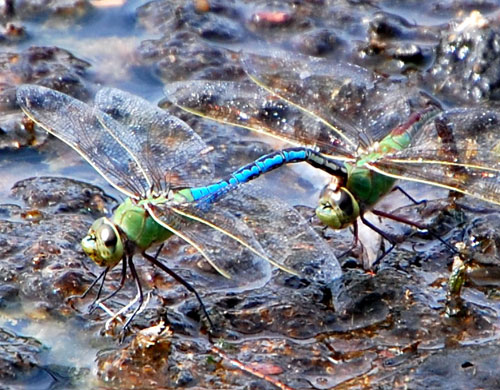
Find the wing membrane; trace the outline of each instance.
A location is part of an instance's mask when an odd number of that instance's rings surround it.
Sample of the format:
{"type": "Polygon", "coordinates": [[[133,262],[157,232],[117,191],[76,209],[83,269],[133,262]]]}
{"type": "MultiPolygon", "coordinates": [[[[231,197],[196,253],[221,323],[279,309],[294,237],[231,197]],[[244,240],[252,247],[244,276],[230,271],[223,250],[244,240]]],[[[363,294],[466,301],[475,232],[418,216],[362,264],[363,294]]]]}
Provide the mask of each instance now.
{"type": "Polygon", "coordinates": [[[346,144],[353,152],[361,145],[367,147],[370,140],[362,137],[363,133],[357,128],[353,126],[348,118],[354,116],[356,107],[352,105],[354,94],[364,95],[366,90],[370,88],[372,84],[369,74],[365,69],[347,63],[337,64],[317,58],[293,55],[281,51],[278,55],[264,56],[252,54],[244,54],[243,59],[244,67],[247,73],[255,83],[291,103],[308,115],[315,117],[325,124],[336,138],[346,144]]]}
{"type": "Polygon", "coordinates": [[[95,100],[99,109],[124,125],[115,129],[119,138],[126,140],[126,145],[138,159],[147,172],[153,183],[155,191],[165,191],[171,187],[187,187],[204,182],[208,182],[208,177],[213,174],[213,166],[207,153],[207,146],[195,132],[185,123],[178,118],[136,96],[117,89],[103,88],[97,94],[95,100]]]}
{"type": "Polygon", "coordinates": [[[310,280],[326,283],[337,279],[341,274],[341,268],[333,252],[302,217],[292,208],[286,206],[281,202],[266,196],[264,191],[256,181],[233,188],[217,198],[216,205],[203,199],[192,203],[188,203],[177,206],[184,213],[203,219],[218,227],[224,242],[238,243],[230,236],[237,236],[242,240],[251,245],[255,242],[259,242],[264,254],[285,269],[289,269],[310,280]]]}
{"type": "Polygon", "coordinates": [[[498,125],[500,118],[497,112],[484,109],[455,109],[443,113],[437,120],[428,122],[410,147],[398,152],[380,159],[371,169],[402,179],[422,182],[457,191],[496,204],[500,204],[500,145],[497,132],[498,125]]]}
{"type": "Polygon", "coordinates": [[[219,229],[214,229],[210,226],[185,217],[184,215],[176,214],[174,210],[167,205],[158,205],[149,210],[157,222],[169,230],[176,221],[180,221],[173,232],[196,249],[195,257],[200,255],[211,264],[213,268],[228,279],[219,283],[218,288],[253,288],[263,286],[269,279],[271,275],[271,265],[261,256],[253,252],[265,253],[250,230],[235,216],[223,210],[217,212],[217,217],[212,216],[212,222],[226,226],[232,225],[232,231],[242,240],[246,243],[248,247],[242,246],[219,229]],[[251,247],[254,251],[247,249],[251,247]]]}
{"type": "MultiPolygon", "coordinates": [[[[264,56],[246,53],[243,57],[244,67],[248,75],[256,84],[280,97],[310,116],[325,124],[338,140],[348,145],[351,152],[363,153],[374,142],[379,141],[414,112],[426,106],[431,98],[422,93],[415,88],[381,79],[374,81],[367,70],[349,63],[334,63],[323,59],[280,52],[271,56],[264,56]]],[[[324,149],[324,153],[335,154],[334,150],[324,149]]]]}
{"type": "Polygon", "coordinates": [[[93,166],[109,183],[129,197],[138,198],[138,195],[147,191],[150,185],[143,169],[131,153],[117,140],[111,131],[119,129],[118,133],[125,133],[120,124],[98,110],[69,96],[48,88],[34,85],[23,85],[17,89],[17,101],[27,116],[47,131],[63,141],[75,150],[93,166]]]}
{"type": "Polygon", "coordinates": [[[200,80],[173,83],[166,86],[165,91],[168,99],[181,108],[196,115],[214,120],[223,123],[242,127],[258,133],[276,138],[295,146],[319,147],[323,152],[350,157],[353,153],[353,148],[342,141],[324,124],[317,117],[305,114],[285,100],[251,82],[207,81],[200,80]]]}

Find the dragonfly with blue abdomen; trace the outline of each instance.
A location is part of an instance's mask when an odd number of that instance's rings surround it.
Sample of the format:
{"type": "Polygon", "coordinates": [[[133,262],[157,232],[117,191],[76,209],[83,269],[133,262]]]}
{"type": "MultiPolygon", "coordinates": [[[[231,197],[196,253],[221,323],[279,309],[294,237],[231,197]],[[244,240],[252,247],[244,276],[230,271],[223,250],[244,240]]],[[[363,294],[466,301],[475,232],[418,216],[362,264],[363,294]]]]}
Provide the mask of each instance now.
{"type": "Polygon", "coordinates": [[[318,281],[329,282],[339,277],[341,272],[337,260],[296,211],[268,198],[262,200],[253,193],[257,190],[250,185],[240,187],[232,180],[247,181],[251,166],[241,168],[228,178],[207,186],[200,183],[209,183],[214,170],[207,153],[207,146],[191,128],[179,119],[135,96],[116,89],[105,88],[96,93],[95,108],[62,93],[40,86],[24,85],[17,89],[17,102],[29,118],[74,149],[114,187],[127,197],[113,213],[112,217],[103,217],[95,221],[82,241],[83,251],[104,270],[87,291],[102,279],[98,297],[108,271],[122,261],[122,276],[119,289],[124,285],[128,267],[136,284],[139,303],[125,324],[125,329],[143,304],[143,291],[133,259],[135,254],[140,254],[155,266],[167,273],[195,294],[203,310],[207,313],[198,293],[186,280],[146,251],[174,235],[188,243],[225,278],[226,283],[219,280],[213,289],[238,290],[264,285],[271,275],[270,263],[290,273],[302,274],[318,281]],[[314,267],[297,262],[289,265],[289,256],[295,255],[298,247],[306,248],[307,242],[314,253],[314,267]],[[270,222],[284,217],[293,220],[293,230],[279,228],[270,222]],[[259,232],[266,229],[269,234],[265,238],[259,232]]]}
{"type": "MultiPolygon", "coordinates": [[[[369,210],[385,218],[391,215],[374,208],[379,199],[390,191],[399,179],[432,185],[500,205],[500,145],[495,127],[498,117],[495,112],[481,109],[457,109],[444,111],[429,97],[415,89],[396,83],[387,84],[382,80],[373,80],[366,70],[347,64],[332,65],[325,60],[281,54],[273,57],[245,54],[242,62],[249,78],[242,81],[189,81],[174,83],[166,87],[167,98],[181,108],[196,115],[248,129],[312,151],[328,163],[325,169],[335,177],[322,193],[316,213],[321,221],[335,229],[343,228],[355,222],[359,216],[366,223],[363,214],[369,210]]],[[[311,165],[322,168],[316,156],[311,165]]]]}

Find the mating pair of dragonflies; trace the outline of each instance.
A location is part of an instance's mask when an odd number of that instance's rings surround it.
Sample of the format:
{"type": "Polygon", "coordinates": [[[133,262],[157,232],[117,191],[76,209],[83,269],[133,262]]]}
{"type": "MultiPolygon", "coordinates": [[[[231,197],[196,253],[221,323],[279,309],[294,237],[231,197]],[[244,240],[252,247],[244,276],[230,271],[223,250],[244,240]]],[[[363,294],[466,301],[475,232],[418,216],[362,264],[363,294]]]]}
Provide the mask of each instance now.
{"type": "Polygon", "coordinates": [[[138,295],[137,307],[125,323],[125,328],[143,304],[143,293],[133,258],[138,253],[193,292],[209,318],[199,295],[189,283],[147,250],[175,235],[190,245],[220,274],[235,283],[256,282],[269,276],[269,263],[290,273],[329,283],[341,275],[340,267],[333,253],[318,239],[313,243],[322,249],[323,262],[317,267],[307,267],[308,259],[291,262],[295,238],[314,234],[306,221],[295,224],[287,237],[286,232],[272,231],[271,221],[295,214],[278,201],[262,196],[253,184],[258,176],[286,164],[305,162],[330,174],[333,181],[322,191],[316,215],[326,225],[337,230],[353,225],[358,218],[388,239],[386,234],[363,217],[366,210],[390,218],[390,214],[374,209],[378,200],[393,189],[397,180],[402,179],[436,186],[495,204],[500,204],[498,137],[495,130],[496,114],[486,110],[441,110],[439,105],[428,99],[418,107],[410,107],[406,120],[394,124],[383,111],[391,112],[403,98],[403,92],[393,98],[394,105],[380,105],[379,120],[375,109],[371,122],[361,129],[347,118],[350,112],[341,104],[350,98],[343,91],[347,80],[353,83],[366,77],[366,72],[359,68],[344,65],[334,69],[322,60],[246,55],[242,61],[248,77],[246,81],[191,81],[175,83],[167,87],[167,98],[186,111],[224,123],[246,128],[287,142],[290,147],[264,156],[232,173],[229,177],[210,183],[213,167],[206,145],[186,123],[142,99],[119,90],[106,88],[97,93],[93,107],[54,90],[34,85],[19,86],[17,93],[18,103],[29,118],[73,148],[113,186],[128,198],[108,217],[103,217],[94,222],[82,243],[83,250],[104,270],[91,286],[101,280],[101,290],[108,271],[122,261],[121,289],[125,281],[128,267],[137,285],[138,295]]]}

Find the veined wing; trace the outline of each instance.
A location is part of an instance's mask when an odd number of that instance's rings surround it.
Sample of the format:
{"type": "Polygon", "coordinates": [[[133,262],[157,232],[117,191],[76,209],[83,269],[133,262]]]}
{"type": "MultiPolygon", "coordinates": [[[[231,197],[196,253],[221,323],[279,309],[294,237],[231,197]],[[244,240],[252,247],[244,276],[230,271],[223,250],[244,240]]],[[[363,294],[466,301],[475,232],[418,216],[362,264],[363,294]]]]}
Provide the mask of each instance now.
{"type": "MultiPolygon", "coordinates": [[[[233,246],[237,243],[241,247],[258,242],[260,246],[254,246],[255,250],[262,247],[264,256],[253,252],[260,258],[271,262],[279,267],[316,282],[328,283],[340,277],[341,269],[337,259],[330,248],[314,231],[306,220],[300,216],[296,210],[275,199],[266,196],[264,191],[257,182],[253,181],[236,187],[230,188],[218,195],[214,205],[212,199],[200,199],[199,201],[173,206],[173,211],[198,222],[198,225],[209,224],[211,228],[216,225],[222,241],[217,245],[224,246],[226,242],[233,246]],[[238,224],[233,220],[237,217],[238,224]]],[[[233,262],[238,259],[233,255],[226,259],[221,259],[221,263],[229,261],[226,267],[234,267],[233,262]]],[[[199,238],[194,231],[183,229],[183,233],[192,235],[193,239],[199,238]]]]}
{"type": "MultiPolygon", "coordinates": [[[[351,151],[355,150],[361,153],[369,148],[372,143],[382,139],[409,117],[412,112],[420,111],[427,106],[431,98],[415,88],[402,83],[386,82],[382,79],[373,82],[368,71],[355,65],[347,63],[336,63],[323,59],[281,52],[270,56],[264,56],[247,53],[243,55],[242,62],[249,77],[258,85],[289,103],[306,114],[315,118],[329,129],[331,135],[349,146],[351,151]]],[[[325,148],[320,151],[333,156],[336,152],[325,148]]],[[[306,136],[310,134],[306,128],[306,136]]]]}
{"type": "Polygon", "coordinates": [[[273,137],[295,146],[305,146],[318,149],[339,159],[342,155],[351,161],[355,152],[355,148],[339,139],[328,127],[315,116],[307,115],[295,106],[250,81],[241,82],[197,80],[172,83],[165,87],[165,92],[168,99],[179,107],[188,112],[223,123],[242,127],[264,135],[273,137]]]}
{"type": "Polygon", "coordinates": [[[248,75],[256,84],[280,97],[310,116],[314,117],[328,127],[332,137],[335,137],[354,152],[359,146],[367,148],[372,141],[361,129],[354,126],[349,118],[360,116],[353,101],[363,100],[367,90],[373,86],[370,74],[367,70],[352,64],[346,63],[336,64],[326,60],[312,57],[298,55],[286,52],[280,52],[272,56],[264,56],[247,53],[243,54],[242,62],[248,75]]]}
{"type": "Polygon", "coordinates": [[[17,88],[17,101],[26,115],[36,123],[74,149],[96,169],[109,183],[129,197],[138,198],[149,189],[150,184],[144,170],[133,156],[113,134],[109,129],[120,129],[119,133],[124,133],[119,123],[100,111],[82,102],[60,92],[37,85],[23,85],[17,88]]]}
{"type": "Polygon", "coordinates": [[[127,146],[145,169],[153,184],[153,189],[157,191],[165,191],[173,187],[188,187],[202,183],[207,183],[214,170],[207,151],[207,146],[195,132],[183,121],[139,97],[117,89],[109,88],[100,89],[95,98],[96,105],[99,109],[112,117],[123,125],[114,129],[120,139],[127,139],[127,146]],[[125,134],[119,133],[125,130],[125,134]]]}
{"type": "Polygon", "coordinates": [[[267,283],[271,276],[271,265],[260,256],[255,253],[264,253],[262,249],[250,230],[244,226],[236,216],[221,210],[219,222],[223,219],[225,224],[232,226],[232,232],[236,233],[253,251],[231,239],[223,232],[177,213],[166,204],[162,205],[149,206],[149,212],[157,222],[192,246],[196,250],[186,252],[186,257],[191,257],[193,262],[197,263],[201,260],[206,260],[220,274],[226,278],[217,282],[217,288],[232,289],[243,289],[260,287],[267,283]]]}
{"type": "Polygon", "coordinates": [[[423,129],[408,148],[378,160],[371,169],[397,178],[425,183],[456,191],[495,204],[500,204],[500,141],[498,135],[498,125],[500,121],[500,116],[498,112],[485,109],[455,109],[443,113],[434,120],[427,122],[423,129]]]}

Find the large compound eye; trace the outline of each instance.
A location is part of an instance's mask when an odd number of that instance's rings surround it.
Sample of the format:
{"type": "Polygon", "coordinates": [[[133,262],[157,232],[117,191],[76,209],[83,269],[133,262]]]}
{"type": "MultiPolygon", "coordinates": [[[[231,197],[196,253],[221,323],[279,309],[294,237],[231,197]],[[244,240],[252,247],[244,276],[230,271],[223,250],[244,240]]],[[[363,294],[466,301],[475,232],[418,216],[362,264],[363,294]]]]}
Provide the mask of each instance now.
{"type": "Polygon", "coordinates": [[[322,191],[319,205],[316,210],[316,214],[321,221],[326,225],[334,229],[341,229],[353,223],[359,215],[359,204],[351,193],[345,187],[334,187],[329,185],[322,191]]]}
{"type": "Polygon", "coordinates": [[[354,203],[358,204],[357,203],[350,193],[350,192],[342,188],[335,193],[332,193],[330,197],[331,202],[337,205],[340,210],[347,216],[352,216],[354,212],[355,207],[354,203]]]}
{"type": "Polygon", "coordinates": [[[117,226],[114,225],[112,221],[104,217],[95,221],[86,237],[82,241],[82,248],[94,262],[101,266],[105,266],[112,267],[118,263],[124,256],[124,245],[117,226]]]}
{"type": "Polygon", "coordinates": [[[114,229],[109,225],[106,224],[101,227],[99,234],[100,234],[100,238],[103,244],[108,248],[113,248],[116,246],[118,239],[114,229]]]}

